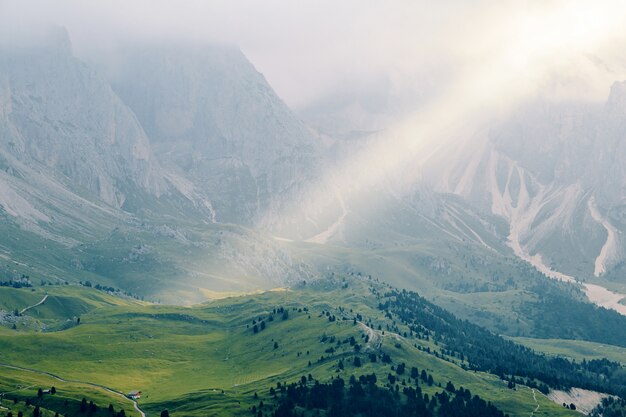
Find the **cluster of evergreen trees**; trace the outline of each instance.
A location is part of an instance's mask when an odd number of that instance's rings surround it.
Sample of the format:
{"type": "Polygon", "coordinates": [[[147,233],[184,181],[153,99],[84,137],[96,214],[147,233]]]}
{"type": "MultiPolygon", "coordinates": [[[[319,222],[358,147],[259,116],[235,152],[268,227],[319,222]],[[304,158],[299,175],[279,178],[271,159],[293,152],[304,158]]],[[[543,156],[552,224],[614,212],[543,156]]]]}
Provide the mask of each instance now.
{"type": "Polygon", "coordinates": [[[590,417],[626,417],[626,400],[612,397],[604,398],[599,406],[594,409],[590,415],[590,417]]]}
{"type": "Polygon", "coordinates": [[[347,383],[341,378],[334,378],[329,383],[312,382],[312,377],[302,377],[299,382],[286,385],[277,384],[277,389],[271,389],[270,393],[277,405],[272,412],[261,402],[258,407],[253,407],[251,411],[257,417],[269,416],[278,417],[300,417],[312,415],[319,415],[322,410],[327,417],[377,416],[402,417],[503,417],[507,416],[499,409],[463,388],[455,389],[452,383],[448,383],[446,389],[431,396],[423,394],[416,378],[414,386],[405,385],[402,389],[397,385],[379,386],[375,373],[357,377],[352,376],[347,383]]]}
{"type": "MultiPolygon", "coordinates": [[[[50,410],[60,410],[55,412],[55,417],[85,416],[98,417],[126,417],[124,409],[116,411],[111,403],[107,408],[101,408],[91,400],[90,402],[85,397],[78,403],[64,399],[55,399],[50,396],[47,400],[43,388],[38,388],[37,398],[33,399],[26,397],[24,403],[26,407],[34,406],[32,416],[37,417],[43,416],[43,408],[50,410]]],[[[12,399],[14,404],[19,404],[20,397],[11,397],[10,395],[5,397],[7,399],[12,399]]],[[[15,415],[18,417],[31,417],[28,413],[24,416],[24,412],[20,411],[15,415]]],[[[49,391],[50,395],[54,396],[57,391],[53,386],[49,391]]],[[[13,417],[13,412],[9,410],[6,417],[13,417]]]]}
{"type": "MultiPolygon", "coordinates": [[[[279,315],[282,321],[289,319],[289,309],[284,307],[280,306],[273,309],[267,317],[261,316],[252,320],[252,330],[254,334],[255,334],[265,329],[267,325],[266,322],[274,322],[274,315],[279,315]]],[[[306,307],[304,308],[295,309],[293,310],[301,313],[309,311],[306,307]]],[[[250,327],[249,325],[246,327],[250,327]]]]}
{"type": "MultiPolygon", "coordinates": [[[[479,260],[479,269],[491,277],[487,288],[478,282],[474,288],[470,277],[439,276],[435,283],[442,288],[457,292],[496,291],[515,288],[531,292],[533,297],[522,297],[517,304],[512,306],[518,317],[522,319],[523,324],[487,311],[481,311],[473,317],[481,324],[497,332],[513,336],[521,336],[549,338],[578,339],[626,347],[626,317],[613,310],[600,307],[588,302],[583,292],[578,288],[570,284],[548,279],[531,265],[521,261],[513,260],[511,265],[491,265],[486,272],[483,260],[479,260]],[[494,282],[507,284],[502,287],[493,287],[494,282]]],[[[462,258],[466,258],[466,270],[468,260],[463,252],[458,254],[462,258]]],[[[361,272],[349,275],[362,276],[361,272]]]]}
{"type": "Polygon", "coordinates": [[[539,282],[533,285],[530,290],[537,295],[537,301],[525,301],[521,307],[521,313],[530,319],[533,323],[533,337],[547,338],[580,339],[626,347],[626,317],[613,310],[606,309],[587,302],[580,301],[572,298],[558,287],[553,285],[547,286],[539,282]]]}
{"type": "Polygon", "coordinates": [[[17,279],[13,279],[6,281],[0,281],[0,287],[24,288],[28,288],[33,286],[28,276],[22,274],[21,278],[17,279]]]}
{"type": "MultiPolygon", "coordinates": [[[[568,388],[573,386],[615,394],[626,398],[626,375],[620,364],[605,359],[579,362],[572,361],[562,358],[549,358],[530,349],[505,339],[483,328],[464,320],[460,320],[445,310],[427,301],[416,293],[404,290],[391,290],[382,297],[379,306],[389,316],[394,315],[408,327],[411,333],[418,335],[428,335],[440,345],[444,346],[448,354],[453,353],[469,362],[470,369],[486,371],[508,379],[514,376],[528,378],[527,383],[533,384],[533,379],[537,379],[554,388],[568,388]]],[[[545,385],[540,384],[536,386],[545,391],[545,385]]]]}

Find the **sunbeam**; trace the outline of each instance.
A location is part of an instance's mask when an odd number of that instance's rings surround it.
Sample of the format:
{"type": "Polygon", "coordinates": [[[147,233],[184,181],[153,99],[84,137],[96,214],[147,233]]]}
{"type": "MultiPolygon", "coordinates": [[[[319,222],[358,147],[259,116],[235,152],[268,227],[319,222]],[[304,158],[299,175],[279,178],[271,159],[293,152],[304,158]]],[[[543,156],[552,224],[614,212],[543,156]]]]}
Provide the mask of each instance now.
{"type": "MultiPolygon", "coordinates": [[[[338,163],[316,187],[310,190],[303,204],[296,204],[296,210],[304,210],[311,217],[345,217],[345,207],[349,208],[351,199],[361,199],[370,192],[379,193],[382,187],[398,196],[408,193],[419,179],[425,163],[437,154],[452,151],[451,147],[460,146],[480,127],[507,114],[523,101],[538,95],[549,75],[616,40],[621,35],[618,31],[626,20],[626,4],[611,1],[592,4],[585,2],[556,2],[531,8],[507,21],[483,21],[471,38],[465,39],[467,46],[488,39],[491,53],[472,60],[438,95],[422,105],[403,120],[370,138],[367,146],[338,163]],[[338,210],[337,195],[341,196],[343,210],[338,210]]],[[[280,218],[293,219],[295,213],[287,213],[280,218]]],[[[292,238],[301,232],[287,232],[292,238]]],[[[332,220],[335,229],[337,220],[332,220]]],[[[301,219],[292,223],[302,223],[301,219]]],[[[299,236],[306,239],[311,236],[299,236]]]]}

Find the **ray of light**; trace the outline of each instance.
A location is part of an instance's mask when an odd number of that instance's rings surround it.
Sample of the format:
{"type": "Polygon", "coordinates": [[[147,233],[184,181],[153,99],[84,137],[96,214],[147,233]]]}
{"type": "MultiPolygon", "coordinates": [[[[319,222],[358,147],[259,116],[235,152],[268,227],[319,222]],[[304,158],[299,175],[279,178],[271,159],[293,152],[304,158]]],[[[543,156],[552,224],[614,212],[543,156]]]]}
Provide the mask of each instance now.
{"type": "MultiPolygon", "coordinates": [[[[495,116],[503,114],[524,99],[536,94],[542,79],[548,72],[558,70],[560,65],[571,65],[571,59],[609,41],[620,32],[626,17],[626,3],[609,1],[595,3],[571,1],[551,3],[551,6],[527,12],[495,28],[493,32],[493,53],[468,68],[434,100],[376,138],[364,149],[354,154],[338,165],[310,195],[307,204],[311,213],[319,213],[334,205],[338,195],[342,196],[342,206],[349,205],[350,198],[370,191],[385,183],[400,194],[410,189],[419,177],[422,164],[444,146],[470,136],[479,126],[495,116]]],[[[468,48],[473,43],[470,38],[468,48]]]]}

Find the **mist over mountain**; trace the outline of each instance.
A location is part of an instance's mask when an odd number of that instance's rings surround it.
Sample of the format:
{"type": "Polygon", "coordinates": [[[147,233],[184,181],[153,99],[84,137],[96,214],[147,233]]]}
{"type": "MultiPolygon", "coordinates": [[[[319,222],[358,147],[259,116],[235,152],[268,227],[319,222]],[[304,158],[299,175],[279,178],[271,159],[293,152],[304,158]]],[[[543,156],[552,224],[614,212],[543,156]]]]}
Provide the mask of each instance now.
{"type": "Polygon", "coordinates": [[[49,170],[53,177],[64,177],[92,193],[111,206],[122,207],[129,192],[143,192],[157,196],[163,191],[164,183],[158,172],[158,164],[152,154],[149,142],[141,126],[134,115],[97,73],[72,56],[70,40],[65,32],[59,29],[60,33],[53,33],[54,40],[46,44],[15,50],[3,47],[2,56],[3,99],[2,104],[3,125],[2,134],[3,151],[32,168],[39,167],[49,170]]]}
{"type": "Polygon", "coordinates": [[[214,45],[193,47],[176,44],[162,46],[154,44],[123,48],[118,57],[115,70],[110,76],[113,88],[135,113],[146,131],[159,158],[172,172],[173,178],[184,177],[214,212],[214,221],[254,226],[258,224],[266,214],[278,211],[285,200],[297,197],[304,183],[313,179],[320,164],[321,147],[307,128],[276,95],[263,77],[236,47],[214,45]]]}
{"type": "Polygon", "coordinates": [[[76,415],[134,417],[154,416],[359,417],[384,414],[423,417],[488,416],[623,416],[626,411],[626,73],[624,20],[626,7],[618,2],[395,3],[388,5],[318,2],[313,5],[273,1],[266,4],[147,2],[91,4],[66,0],[54,5],[0,1],[0,417],[76,415]]]}
{"type": "Polygon", "coordinates": [[[209,229],[227,223],[260,230],[272,246],[272,234],[317,243],[330,242],[358,250],[437,241],[448,241],[454,246],[470,244],[503,255],[537,259],[554,270],[585,280],[604,275],[620,286],[616,273],[623,265],[624,150],[621,134],[625,116],[623,84],[615,83],[606,104],[531,101],[509,117],[464,137],[453,145],[440,148],[419,170],[424,173],[414,179],[392,174],[361,195],[357,188],[337,188],[334,184],[344,161],[379,140],[387,129],[359,140],[335,139],[308,128],[273,91],[265,79],[234,45],[139,42],[120,47],[87,64],[73,56],[70,39],[64,29],[54,28],[26,48],[3,48],[2,59],[3,134],[2,151],[5,156],[3,211],[22,228],[38,234],[43,238],[86,243],[79,235],[104,236],[118,226],[146,219],[177,223],[192,217],[209,229]],[[109,220],[91,225],[85,212],[74,205],[70,210],[63,208],[85,198],[109,220]],[[39,173],[64,191],[47,196],[46,187],[31,170],[39,173]],[[58,232],[61,223],[75,232],[58,232]],[[316,204],[320,195],[325,195],[325,205],[316,204]]]}
{"type": "MultiPolygon", "coordinates": [[[[233,223],[248,226],[258,225],[299,192],[302,183],[315,175],[320,152],[312,136],[235,47],[209,46],[184,50],[173,46],[160,51],[152,46],[142,50],[139,61],[128,60],[123,79],[118,72],[112,85],[103,74],[73,56],[70,41],[65,30],[54,27],[25,48],[3,48],[0,60],[2,87],[2,190],[0,202],[8,231],[13,225],[43,246],[52,239],[73,261],[62,261],[59,267],[73,274],[89,269],[102,271],[106,262],[83,259],[86,253],[116,264],[118,255],[98,253],[97,246],[131,232],[136,238],[125,237],[119,249],[132,259],[138,247],[150,259],[152,239],[172,238],[181,249],[214,247],[214,243],[194,241],[192,226],[205,224],[203,233],[215,233],[212,223],[233,223]],[[167,62],[186,60],[183,71],[172,74],[167,62]],[[148,237],[140,238],[141,231],[149,230],[148,237]],[[146,225],[145,221],[157,221],[159,225],[146,225]],[[128,82],[134,89],[121,87],[128,82]],[[180,85],[193,86],[186,91],[180,85]]],[[[240,281],[234,286],[255,288],[257,280],[282,284],[301,272],[282,269],[279,257],[256,261],[253,247],[238,255],[228,239],[258,240],[231,229],[218,232],[228,237],[219,240],[208,259],[221,260],[223,273],[231,277],[256,271],[250,282],[240,281]],[[226,267],[230,261],[239,266],[226,267]]],[[[4,242],[8,255],[22,245],[4,242]]],[[[195,280],[196,273],[186,270],[184,281],[195,280]]],[[[265,251],[271,251],[272,241],[266,238],[265,251]]],[[[124,286],[119,274],[112,281],[124,286]]]]}

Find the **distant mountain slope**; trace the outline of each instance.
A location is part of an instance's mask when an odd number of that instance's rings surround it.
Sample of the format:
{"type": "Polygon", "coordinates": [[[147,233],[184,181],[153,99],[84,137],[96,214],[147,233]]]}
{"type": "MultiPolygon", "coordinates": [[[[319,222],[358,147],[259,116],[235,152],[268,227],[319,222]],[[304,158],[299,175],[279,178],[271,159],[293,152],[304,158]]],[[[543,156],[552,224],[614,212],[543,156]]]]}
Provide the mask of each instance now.
{"type": "Polygon", "coordinates": [[[133,110],[144,128],[164,165],[172,172],[167,175],[186,178],[192,188],[212,207],[215,221],[256,226],[263,219],[272,221],[289,200],[297,199],[307,183],[317,176],[320,168],[320,145],[306,127],[274,92],[265,79],[236,47],[212,45],[195,46],[176,44],[146,44],[122,49],[113,69],[108,71],[114,89],[133,110]]]}
{"type": "Polygon", "coordinates": [[[123,206],[128,194],[140,191],[157,196],[165,189],[159,167],[152,154],[147,137],[134,115],[112,90],[106,81],[72,55],[69,39],[63,30],[57,28],[60,32],[26,48],[13,48],[3,45],[0,51],[0,145],[4,151],[31,168],[46,170],[50,176],[66,178],[76,185],[97,196],[107,204],[119,208],[123,206]]]}
{"type": "MultiPolygon", "coordinates": [[[[536,296],[524,292],[531,282],[511,258],[506,239],[512,229],[520,251],[541,251],[550,262],[568,262],[571,267],[593,272],[594,262],[611,272],[620,247],[619,197],[611,194],[621,176],[621,87],[617,86],[606,111],[575,108],[586,116],[565,132],[593,132],[597,120],[604,120],[609,153],[603,167],[585,166],[583,154],[568,164],[559,162],[559,155],[575,152],[608,152],[586,136],[551,148],[536,138],[535,147],[544,151],[543,163],[533,156],[532,140],[520,145],[518,138],[552,136],[555,121],[539,110],[523,112],[518,123],[503,124],[478,146],[452,153],[434,187],[426,175],[417,185],[392,175],[361,194],[361,186],[338,191],[335,182],[344,170],[330,170],[370,144],[369,139],[354,141],[323,140],[309,131],[276,95],[264,79],[235,47],[149,44],[129,46],[119,51],[116,59],[94,65],[104,76],[72,56],[67,34],[61,30],[24,49],[2,44],[0,60],[0,228],[1,273],[9,278],[23,275],[52,280],[90,280],[161,300],[182,304],[205,299],[214,291],[245,291],[283,286],[336,271],[354,271],[385,276],[406,287],[416,288],[465,314],[476,313],[475,321],[495,327],[506,315],[502,328],[532,336],[529,327],[502,306],[519,294],[526,299],[536,296]],[[609,182],[576,179],[602,168],[609,182]],[[488,313],[479,310],[486,300],[491,302],[488,313]]],[[[583,295],[573,290],[570,299],[583,295]]]]}
{"type": "MultiPolygon", "coordinates": [[[[182,96],[177,106],[192,105],[197,129],[171,138],[147,119],[145,130],[134,110],[125,104],[105,79],[93,69],[73,56],[66,31],[53,27],[38,38],[17,47],[0,41],[0,248],[2,280],[27,275],[33,279],[56,280],[89,280],[122,288],[135,293],[181,303],[207,298],[201,290],[248,290],[281,286],[292,280],[309,276],[307,268],[276,247],[273,239],[242,228],[213,222],[230,222],[251,225],[278,210],[276,206],[292,197],[306,178],[306,169],[312,169],[313,141],[307,130],[293,115],[239,51],[229,48],[207,48],[198,62],[194,51],[189,51],[187,68],[196,71],[180,83],[196,82],[188,93],[202,95],[197,103],[189,96],[182,96]],[[247,91],[251,92],[244,107],[242,101],[247,91]],[[156,156],[153,147],[161,150],[156,156]]],[[[146,102],[161,103],[176,114],[176,106],[166,97],[184,92],[180,85],[170,85],[168,60],[180,58],[153,52],[155,81],[164,85],[141,84],[147,89],[135,91],[146,102]]],[[[172,127],[177,117],[163,116],[172,127]]]]}
{"type": "Polygon", "coordinates": [[[582,278],[601,276],[611,271],[626,258],[626,246],[624,242],[626,199],[626,142],[623,137],[626,126],[626,83],[615,83],[605,106],[533,102],[501,124],[460,150],[449,155],[446,171],[437,181],[439,190],[458,194],[487,211],[505,218],[510,224],[509,238],[511,245],[518,254],[530,257],[540,254],[544,263],[560,271],[582,278]]]}

